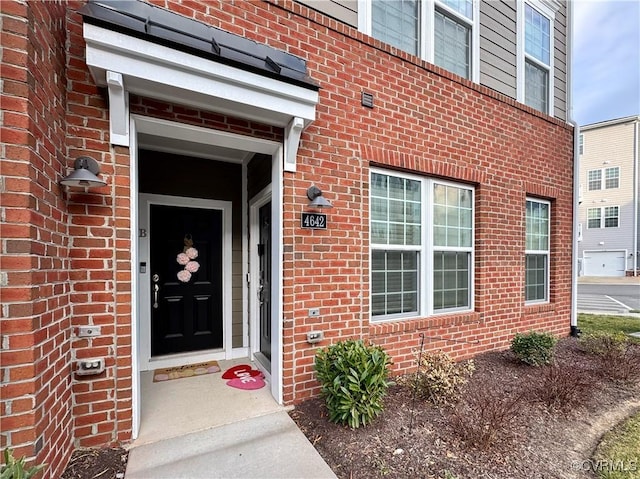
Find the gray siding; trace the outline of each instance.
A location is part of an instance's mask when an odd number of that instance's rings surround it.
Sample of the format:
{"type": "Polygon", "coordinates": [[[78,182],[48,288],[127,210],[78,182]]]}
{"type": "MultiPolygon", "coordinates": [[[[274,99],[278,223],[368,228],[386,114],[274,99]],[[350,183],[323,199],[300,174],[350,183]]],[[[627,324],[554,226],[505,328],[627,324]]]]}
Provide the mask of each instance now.
{"type": "Polygon", "coordinates": [[[298,0],[298,2],[323,13],[337,20],[357,28],[358,27],[357,0],[298,0]]]}
{"type": "Polygon", "coordinates": [[[581,132],[584,136],[584,154],[580,156],[580,182],[582,186],[582,201],[578,208],[578,221],[583,224],[583,241],[578,243],[580,257],[585,250],[614,250],[625,249],[629,253],[633,253],[634,243],[634,202],[638,201],[634,197],[634,121],[621,123],[592,128],[587,127],[581,132]],[[615,228],[587,228],[587,209],[592,208],[610,207],[619,205],[619,226],[615,228]],[[588,171],[619,166],[619,188],[588,191],[588,171]]]}
{"type": "Polygon", "coordinates": [[[554,84],[554,116],[563,120],[567,121],[567,105],[566,105],[567,91],[567,3],[562,1],[562,5],[556,13],[555,19],[554,44],[554,65],[555,69],[554,84]]]}
{"type": "Polygon", "coordinates": [[[480,80],[481,84],[516,99],[517,45],[517,17],[515,1],[480,2],[480,80]]]}

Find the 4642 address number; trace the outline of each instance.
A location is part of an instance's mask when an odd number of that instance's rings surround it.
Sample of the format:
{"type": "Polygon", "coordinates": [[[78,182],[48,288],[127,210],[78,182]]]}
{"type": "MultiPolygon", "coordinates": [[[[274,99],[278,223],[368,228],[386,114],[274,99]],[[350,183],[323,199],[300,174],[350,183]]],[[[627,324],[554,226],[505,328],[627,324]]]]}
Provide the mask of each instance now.
{"type": "Polygon", "coordinates": [[[326,229],[327,227],[326,215],[318,213],[302,213],[301,224],[301,228],[318,229],[326,229]]]}

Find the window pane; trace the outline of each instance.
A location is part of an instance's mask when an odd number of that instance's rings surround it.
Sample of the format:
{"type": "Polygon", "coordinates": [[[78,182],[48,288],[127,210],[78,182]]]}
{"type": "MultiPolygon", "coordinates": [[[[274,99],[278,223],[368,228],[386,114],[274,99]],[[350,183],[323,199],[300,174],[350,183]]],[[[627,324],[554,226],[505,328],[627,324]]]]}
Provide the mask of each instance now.
{"type": "Polygon", "coordinates": [[[601,228],[601,208],[588,208],[587,213],[588,217],[587,228],[601,228]]]}
{"type": "Polygon", "coordinates": [[[471,225],[472,210],[470,205],[471,191],[467,189],[447,185],[435,184],[434,189],[433,223],[434,225],[434,246],[463,247],[471,247],[472,230],[471,225]]]}
{"type": "Polygon", "coordinates": [[[434,18],[435,24],[435,36],[434,40],[435,56],[435,64],[461,76],[466,78],[470,78],[470,28],[466,25],[457,21],[437,10],[436,9],[434,18]]]}
{"type": "Polygon", "coordinates": [[[418,0],[376,0],[372,2],[372,34],[375,38],[415,55],[418,53],[418,0]]]}
{"type": "Polygon", "coordinates": [[[371,232],[373,244],[416,245],[421,245],[421,182],[393,176],[389,176],[373,173],[371,183],[371,232]]]}
{"type": "Polygon", "coordinates": [[[470,253],[464,252],[434,252],[434,271],[433,275],[434,285],[434,310],[439,310],[453,308],[468,308],[470,304],[469,287],[470,289],[470,263],[470,253]]]}
{"type": "Polygon", "coordinates": [[[525,52],[547,65],[550,65],[550,20],[544,16],[527,4],[525,4],[525,52]]]}
{"type": "Polygon", "coordinates": [[[372,256],[372,283],[371,287],[372,305],[372,315],[377,316],[418,311],[418,253],[414,251],[373,251],[372,256]]]}
{"type": "Polygon", "coordinates": [[[542,254],[541,255],[530,254],[526,255],[525,292],[525,297],[526,301],[540,301],[548,299],[547,296],[547,256],[542,254]]]}
{"type": "Polygon", "coordinates": [[[372,237],[371,239],[372,243],[381,244],[388,244],[388,223],[372,222],[371,227],[371,233],[372,237]]]}
{"type": "Polygon", "coordinates": [[[612,227],[618,227],[619,211],[619,207],[604,207],[604,224],[605,228],[612,227]]]}
{"type": "Polygon", "coordinates": [[[546,202],[527,200],[526,213],[526,250],[531,251],[548,251],[549,247],[549,227],[550,205],[546,202]]]}
{"type": "Polygon", "coordinates": [[[617,166],[612,168],[606,168],[605,173],[605,189],[618,188],[619,186],[619,169],[617,166]]]}
{"type": "Polygon", "coordinates": [[[547,112],[548,98],[548,71],[537,66],[526,60],[525,65],[525,103],[533,108],[543,112],[547,112]]]}
{"type": "Polygon", "coordinates": [[[473,19],[473,5],[472,0],[441,0],[441,2],[462,15],[470,19],[473,19]]]}
{"type": "Polygon", "coordinates": [[[588,172],[588,191],[601,190],[601,170],[592,170],[588,172]]]}

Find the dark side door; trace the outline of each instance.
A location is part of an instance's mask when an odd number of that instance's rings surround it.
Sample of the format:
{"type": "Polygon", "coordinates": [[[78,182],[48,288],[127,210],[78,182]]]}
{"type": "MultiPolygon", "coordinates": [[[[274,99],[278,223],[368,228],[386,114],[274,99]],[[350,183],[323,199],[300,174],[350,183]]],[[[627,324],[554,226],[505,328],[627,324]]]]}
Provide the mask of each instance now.
{"type": "Polygon", "coordinates": [[[151,355],[155,356],[210,349],[223,348],[222,276],[222,214],[220,210],[151,204],[150,209],[150,246],[151,328],[151,355]]]}

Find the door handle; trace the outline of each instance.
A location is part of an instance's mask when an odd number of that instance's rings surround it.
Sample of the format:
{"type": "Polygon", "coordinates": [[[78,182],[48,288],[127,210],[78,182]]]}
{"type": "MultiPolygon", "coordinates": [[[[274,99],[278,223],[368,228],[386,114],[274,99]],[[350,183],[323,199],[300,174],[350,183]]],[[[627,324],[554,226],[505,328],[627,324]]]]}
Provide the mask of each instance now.
{"type": "Polygon", "coordinates": [[[259,285],[257,289],[257,294],[259,303],[261,306],[264,302],[264,283],[262,278],[260,278],[259,283],[259,285]]]}
{"type": "Polygon", "coordinates": [[[160,288],[158,284],[159,278],[158,274],[154,274],[152,277],[152,281],[154,282],[153,288],[154,292],[154,299],[153,308],[156,309],[158,308],[158,293],[160,288]]]}

